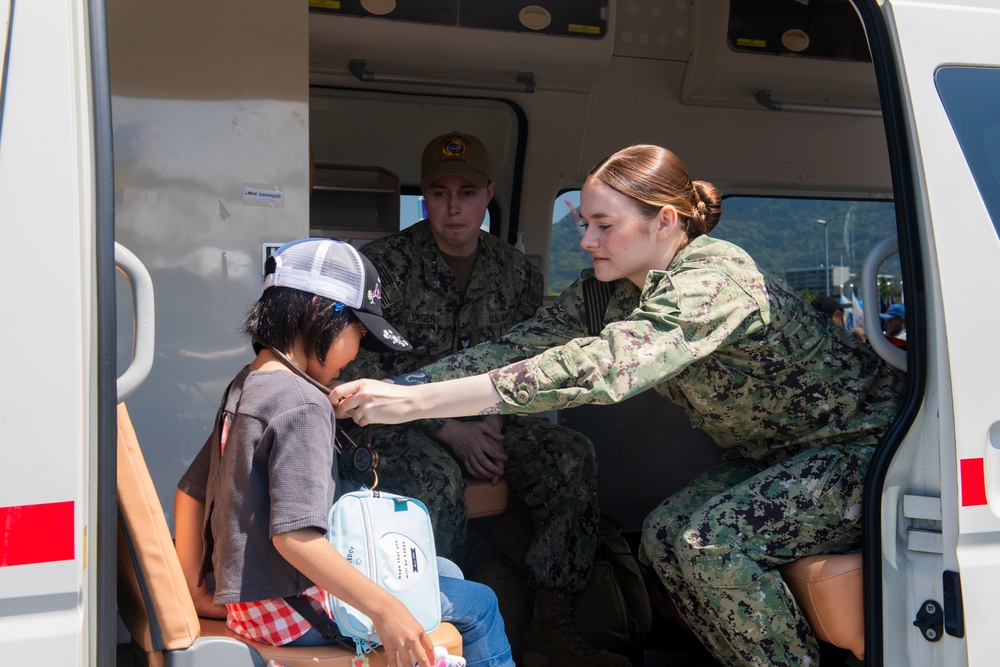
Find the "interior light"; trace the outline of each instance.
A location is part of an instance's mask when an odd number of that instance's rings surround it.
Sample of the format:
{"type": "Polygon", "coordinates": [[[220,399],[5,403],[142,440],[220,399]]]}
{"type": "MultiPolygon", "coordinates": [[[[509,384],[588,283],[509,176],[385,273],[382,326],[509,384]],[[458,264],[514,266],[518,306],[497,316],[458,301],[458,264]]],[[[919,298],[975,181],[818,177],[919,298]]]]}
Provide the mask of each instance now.
{"type": "Polygon", "coordinates": [[[390,13],[396,9],[396,0],[361,0],[361,7],[372,14],[382,16],[390,13]]]}
{"type": "Polygon", "coordinates": [[[519,13],[519,19],[521,24],[525,27],[531,30],[542,30],[546,28],[550,25],[552,18],[550,12],[543,7],[536,5],[528,5],[521,9],[519,13]]]}

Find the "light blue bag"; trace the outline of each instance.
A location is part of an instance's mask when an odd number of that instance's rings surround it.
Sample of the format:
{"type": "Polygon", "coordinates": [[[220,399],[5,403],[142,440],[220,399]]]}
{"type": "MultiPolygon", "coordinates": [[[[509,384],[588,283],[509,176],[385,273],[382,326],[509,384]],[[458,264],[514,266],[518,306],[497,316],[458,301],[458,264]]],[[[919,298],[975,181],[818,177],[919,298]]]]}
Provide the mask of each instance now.
{"type": "MultiPolygon", "coordinates": [[[[441,604],[437,561],[432,527],[426,507],[415,499],[384,492],[363,489],[345,494],[331,507],[328,519],[328,540],[355,568],[399,599],[427,632],[434,631],[441,623],[441,604]]],[[[360,651],[368,652],[370,648],[381,644],[370,618],[349,604],[331,596],[331,603],[334,620],[343,634],[354,639],[360,651]]]]}

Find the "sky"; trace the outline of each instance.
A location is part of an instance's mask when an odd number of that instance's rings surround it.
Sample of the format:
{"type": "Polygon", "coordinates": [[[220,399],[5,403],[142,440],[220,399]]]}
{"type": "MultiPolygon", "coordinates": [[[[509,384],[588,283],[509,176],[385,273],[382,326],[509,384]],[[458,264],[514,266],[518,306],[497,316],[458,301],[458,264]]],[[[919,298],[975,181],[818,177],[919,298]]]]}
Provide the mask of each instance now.
{"type": "Polygon", "coordinates": [[[552,224],[554,224],[564,217],[568,211],[568,207],[563,201],[568,199],[572,202],[574,207],[578,208],[580,204],[580,190],[572,190],[564,193],[557,197],[553,210],[552,224]]]}

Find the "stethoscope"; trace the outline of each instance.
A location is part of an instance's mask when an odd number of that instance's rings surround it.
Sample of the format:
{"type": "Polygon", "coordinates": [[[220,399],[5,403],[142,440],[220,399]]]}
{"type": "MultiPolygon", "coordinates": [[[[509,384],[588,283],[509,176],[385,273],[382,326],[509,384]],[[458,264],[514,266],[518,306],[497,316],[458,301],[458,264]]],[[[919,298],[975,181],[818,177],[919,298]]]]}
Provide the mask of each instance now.
{"type": "MultiPolygon", "coordinates": [[[[354,472],[360,475],[373,474],[374,480],[369,489],[376,489],[378,482],[378,477],[375,469],[378,464],[378,454],[373,448],[373,428],[371,424],[364,427],[365,433],[365,446],[359,446],[344,430],[338,429],[340,434],[336,433],[334,438],[338,453],[343,457],[344,453],[337,439],[339,435],[343,435],[353,448],[353,452],[349,458],[350,465],[354,472]]],[[[331,389],[309,376],[282,352],[271,347],[262,345],[268,350],[294,373],[319,390],[325,395],[329,396],[331,389]]]]}

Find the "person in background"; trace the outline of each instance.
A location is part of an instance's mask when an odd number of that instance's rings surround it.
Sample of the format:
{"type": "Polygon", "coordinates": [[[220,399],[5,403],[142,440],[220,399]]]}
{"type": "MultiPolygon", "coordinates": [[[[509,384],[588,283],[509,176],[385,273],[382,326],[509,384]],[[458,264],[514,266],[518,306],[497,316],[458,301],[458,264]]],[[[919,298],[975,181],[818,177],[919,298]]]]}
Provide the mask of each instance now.
{"type": "Polygon", "coordinates": [[[889,306],[887,310],[880,314],[885,335],[891,339],[906,342],[906,336],[905,306],[901,303],[896,303],[889,306]]]}
{"type": "Polygon", "coordinates": [[[844,307],[836,297],[830,296],[819,296],[812,301],[812,304],[815,309],[829,316],[833,324],[841,328],[845,328],[845,316],[844,307]]]}
{"type": "MultiPolygon", "coordinates": [[[[422,500],[431,513],[439,555],[458,559],[466,538],[467,510],[464,497],[466,476],[481,480],[507,480],[511,494],[530,507],[534,530],[523,564],[530,587],[535,590],[534,612],[523,636],[523,662],[527,667],[575,665],[581,667],[628,666],[626,657],[590,647],[576,631],[573,621],[574,599],[587,583],[596,552],[599,519],[596,457],[592,443],[581,434],[543,420],[512,415],[487,415],[460,419],[426,419],[376,428],[372,439],[380,457],[380,481],[387,489],[422,500]]],[[[455,130],[430,140],[422,154],[420,183],[428,218],[406,229],[364,245],[361,250],[378,268],[383,280],[383,311],[412,345],[412,350],[385,354],[362,353],[342,373],[343,379],[386,378],[403,375],[448,355],[497,338],[535,312],[542,302],[542,274],[521,252],[480,228],[496,187],[491,156],[479,137],[455,130]]]]}
{"type": "MultiPolygon", "coordinates": [[[[263,294],[247,315],[244,327],[258,356],[235,377],[227,389],[211,435],[178,484],[175,500],[176,550],[199,614],[226,618],[227,627],[244,638],[279,646],[308,646],[332,643],[286,601],[297,596],[319,614],[331,618],[329,597],[333,594],[372,618],[389,664],[431,666],[435,650],[425,630],[399,600],[351,564],[326,540],[327,514],[340,489],[334,419],[326,388],[357,353],[361,342],[400,352],[410,346],[381,315],[379,277],[373,266],[348,244],[326,239],[306,239],[282,245],[266,262],[263,294]],[[214,571],[215,591],[209,591],[205,578],[214,571]]],[[[462,635],[464,656],[471,667],[514,667],[495,595],[488,587],[459,578],[440,576],[442,619],[453,623],[462,635]]]]}
{"type": "Polygon", "coordinates": [[[858,326],[854,327],[850,330],[851,335],[859,342],[867,342],[867,335],[863,327],[858,326]]]}
{"type": "MultiPolygon", "coordinates": [[[[862,496],[872,454],[897,413],[906,376],[835,328],[782,279],[762,268],[740,247],[708,236],[721,217],[721,195],[709,182],[692,181],[680,158],[660,146],[635,145],[602,160],[588,175],[581,192],[582,245],[595,263],[550,306],[492,343],[484,343],[421,370],[428,384],[401,386],[367,380],[342,384],[329,395],[338,416],[363,424],[468,414],[529,413],[595,403],[619,403],[650,388],[686,411],[694,423],[729,451],[718,465],[696,478],[650,513],[642,530],[640,555],[654,568],[683,619],[720,664],[787,667],[820,664],[818,640],[776,568],[806,555],[846,552],[860,547],[862,496]],[[610,299],[596,308],[585,287],[592,280],[609,283],[610,299]],[[596,314],[604,324],[598,336],[588,335],[587,321],[596,314]]],[[[663,433],[662,446],[671,447],[670,433],[663,433]]]]}

